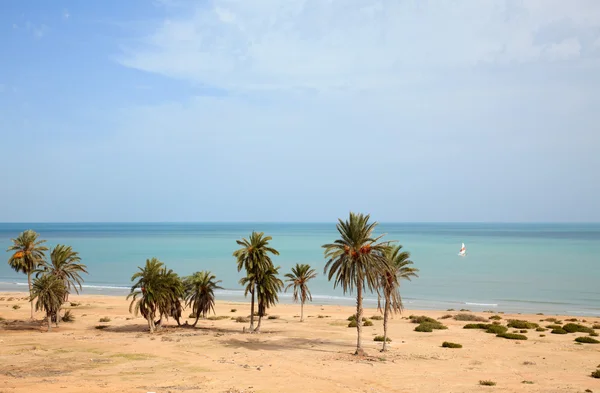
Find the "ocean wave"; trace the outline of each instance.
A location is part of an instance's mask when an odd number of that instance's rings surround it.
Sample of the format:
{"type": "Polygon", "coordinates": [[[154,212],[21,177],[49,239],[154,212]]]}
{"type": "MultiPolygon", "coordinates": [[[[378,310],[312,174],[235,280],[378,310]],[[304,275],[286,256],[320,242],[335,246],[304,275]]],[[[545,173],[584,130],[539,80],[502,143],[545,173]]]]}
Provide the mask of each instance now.
{"type": "Polygon", "coordinates": [[[468,302],[464,302],[465,305],[483,306],[497,307],[499,305],[496,303],[480,303],[468,302]]]}

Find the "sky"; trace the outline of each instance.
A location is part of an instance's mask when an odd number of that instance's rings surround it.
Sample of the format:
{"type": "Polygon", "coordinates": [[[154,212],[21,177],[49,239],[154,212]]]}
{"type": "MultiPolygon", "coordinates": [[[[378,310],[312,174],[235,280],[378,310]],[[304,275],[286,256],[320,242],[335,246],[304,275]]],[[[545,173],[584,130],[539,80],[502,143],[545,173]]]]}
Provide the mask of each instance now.
{"type": "Polygon", "coordinates": [[[461,0],[227,0],[181,1],[177,0],[79,1],[7,0],[0,2],[0,222],[257,221],[328,222],[347,215],[349,210],[370,213],[375,220],[386,222],[600,222],[600,0],[461,0]]]}

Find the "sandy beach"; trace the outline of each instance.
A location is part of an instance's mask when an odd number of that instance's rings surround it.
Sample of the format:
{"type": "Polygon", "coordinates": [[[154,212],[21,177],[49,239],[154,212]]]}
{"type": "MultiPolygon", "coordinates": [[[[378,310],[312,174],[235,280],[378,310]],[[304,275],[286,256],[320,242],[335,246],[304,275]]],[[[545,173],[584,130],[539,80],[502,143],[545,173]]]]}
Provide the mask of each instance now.
{"type": "MultiPolygon", "coordinates": [[[[507,340],[478,329],[463,329],[466,323],[449,318],[441,320],[449,329],[426,333],[414,332],[415,324],[406,319],[410,315],[426,315],[435,319],[458,312],[407,310],[390,321],[389,334],[392,340],[388,353],[380,353],[381,343],[373,341],[374,336],[382,334],[382,321],[374,320],[374,326],[363,328],[363,341],[368,357],[352,356],[355,347],[356,329],[347,327],[347,319],[355,310],[351,307],[309,305],[305,307],[306,322],[299,323],[299,305],[279,305],[269,310],[271,318],[264,321],[262,334],[243,334],[242,330],[246,323],[237,323],[232,318],[249,315],[249,304],[217,302],[215,314],[223,319],[200,320],[196,328],[178,328],[172,319],[162,331],[150,335],[144,318],[132,316],[128,311],[128,302],[122,297],[100,296],[71,296],[70,301],[81,304],[71,308],[76,318],[75,322],[62,324],[47,334],[41,313],[35,313],[39,321],[29,322],[29,306],[25,293],[1,293],[0,309],[0,392],[304,392],[477,392],[489,390],[507,392],[569,392],[600,391],[600,380],[589,376],[600,364],[600,345],[574,343],[574,338],[588,334],[578,333],[560,335],[528,330],[526,341],[507,340]],[[444,341],[463,344],[461,349],[441,348],[444,341]],[[479,380],[496,381],[496,386],[480,386],[479,380]],[[111,321],[100,323],[99,319],[107,317],[111,321]]],[[[547,325],[552,322],[539,322],[549,316],[499,314],[504,324],[507,319],[520,319],[547,325]]],[[[579,322],[589,326],[600,323],[600,317],[578,317],[579,322]]],[[[375,309],[365,309],[365,317],[379,315],[375,309]]],[[[488,319],[491,313],[472,313],[488,319]]],[[[564,321],[571,317],[563,315],[556,317],[564,321]]]]}

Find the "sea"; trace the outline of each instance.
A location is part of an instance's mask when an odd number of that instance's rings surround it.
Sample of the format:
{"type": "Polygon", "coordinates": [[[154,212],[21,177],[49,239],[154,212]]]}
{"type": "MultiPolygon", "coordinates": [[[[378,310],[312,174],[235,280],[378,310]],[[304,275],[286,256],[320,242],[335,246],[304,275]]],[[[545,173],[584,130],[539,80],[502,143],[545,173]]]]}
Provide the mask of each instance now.
{"type": "MultiPolygon", "coordinates": [[[[411,259],[419,270],[419,277],[402,283],[401,292],[406,310],[423,310],[468,309],[474,311],[512,312],[600,316],[600,224],[410,223],[381,223],[375,231],[387,240],[395,240],[411,253],[411,259]],[[468,254],[462,257],[457,254],[464,241],[468,254]]],[[[217,300],[244,301],[244,294],[238,282],[243,273],[237,272],[236,261],[232,254],[238,247],[236,240],[248,236],[253,231],[263,232],[273,238],[271,243],[281,254],[272,259],[284,275],[297,263],[309,263],[320,275],[309,283],[315,305],[354,305],[354,295],[334,286],[322,272],[326,263],[321,246],[338,238],[335,223],[0,223],[0,250],[6,250],[14,237],[27,228],[37,231],[50,247],[59,244],[71,245],[79,253],[89,272],[85,277],[83,293],[126,296],[131,287],[131,277],[148,258],[156,257],[182,276],[206,269],[216,275],[224,289],[216,292],[217,300]]],[[[27,291],[26,276],[13,271],[7,263],[0,263],[0,291],[27,291]]],[[[377,307],[377,294],[367,293],[364,299],[365,307],[377,307]]],[[[280,302],[292,303],[291,293],[281,293],[280,302]]],[[[7,251],[3,260],[10,258],[7,251]]]]}

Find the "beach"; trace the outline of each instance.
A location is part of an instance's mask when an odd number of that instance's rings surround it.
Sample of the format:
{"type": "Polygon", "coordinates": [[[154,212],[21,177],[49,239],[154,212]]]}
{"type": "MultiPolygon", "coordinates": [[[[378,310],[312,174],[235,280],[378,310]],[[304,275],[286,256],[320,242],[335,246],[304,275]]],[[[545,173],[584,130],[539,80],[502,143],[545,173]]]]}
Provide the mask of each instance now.
{"type": "MultiPolygon", "coordinates": [[[[380,353],[381,343],[373,341],[374,336],[382,334],[382,320],[372,320],[373,326],[363,326],[363,343],[367,357],[353,356],[356,345],[356,328],[347,328],[347,318],[355,312],[355,307],[309,304],[305,306],[305,322],[299,323],[300,305],[282,304],[268,310],[270,319],[263,320],[261,334],[243,334],[242,329],[248,323],[237,323],[232,318],[249,316],[250,304],[217,300],[216,316],[223,319],[201,319],[196,328],[180,327],[171,318],[163,329],[154,334],[148,334],[146,320],[128,313],[129,302],[122,296],[85,295],[71,296],[66,306],[75,316],[75,322],[61,324],[48,333],[41,312],[36,313],[37,322],[30,322],[27,292],[0,294],[0,349],[0,392],[279,392],[479,392],[489,390],[507,392],[569,392],[600,391],[600,380],[589,376],[600,364],[600,345],[575,343],[574,339],[585,333],[556,334],[527,329],[527,340],[508,340],[478,329],[463,329],[468,322],[440,318],[445,315],[457,315],[460,311],[406,310],[389,321],[390,351],[380,353]],[[438,320],[449,328],[428,333],[414,332],[416,325],[407,319],[409,315],[425,315],[438,320]],[[462,344],[463,348],[441,348],[444,341],[462,344]],[[481,386],[480,381],[494,381],[496,386],[481,386]],[[98,322],[104,317],[110,322],[98,322]]],[[[503,325],[510,319],[526,320],[545,326],[553,323],[540,320],[553,316],[564,322],[572,317],[587,326],[600,323],[600,317],[469,312],[486,319],[496,314],[503,325]]],[[[368,318],[379,314],[375,308],[366,308],[363,315],[368,318]]]]}

